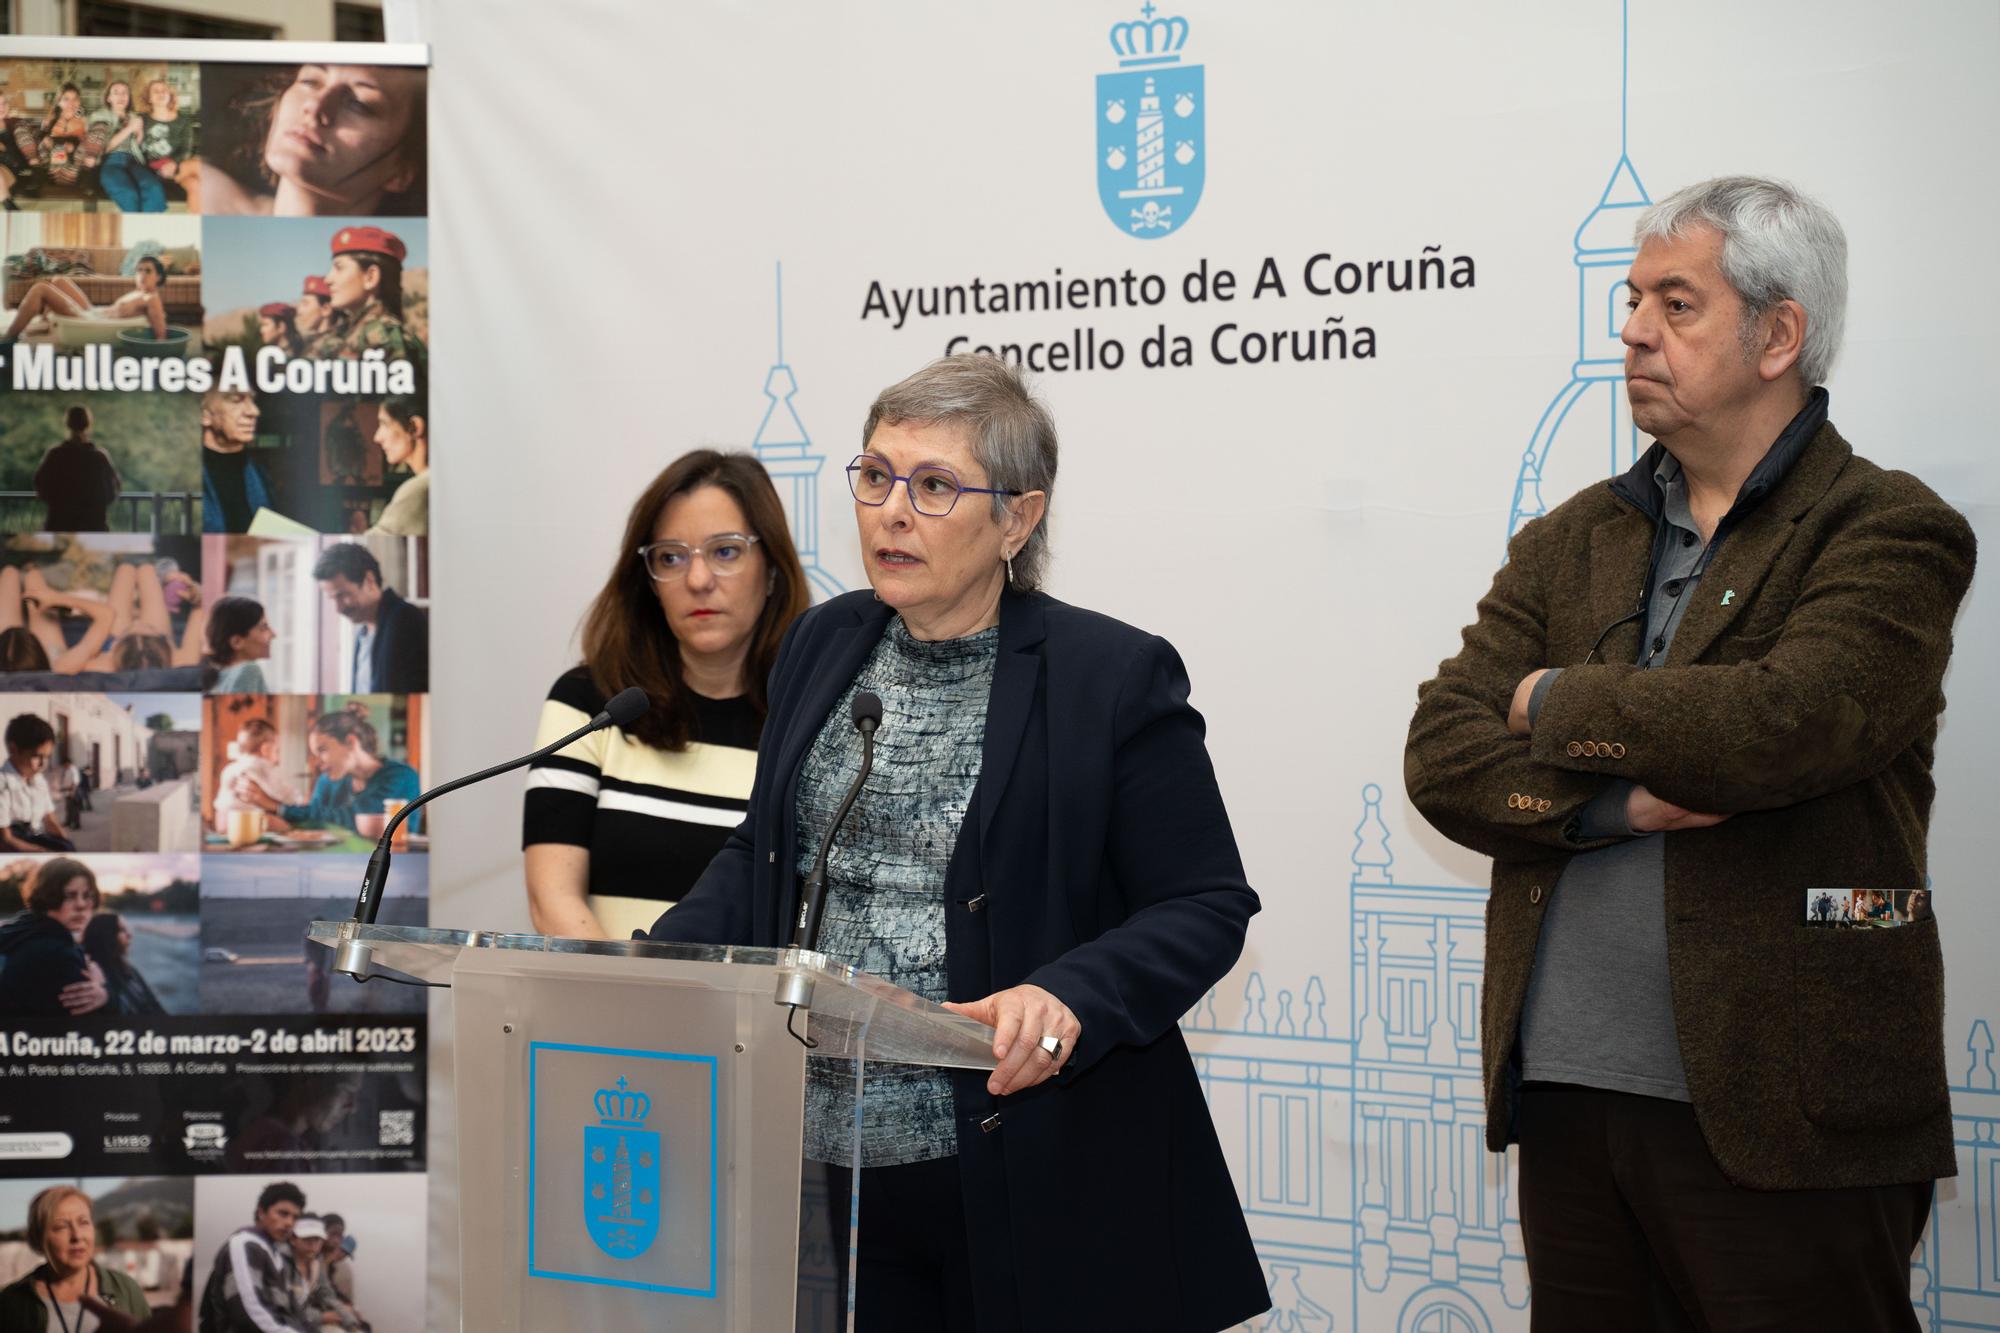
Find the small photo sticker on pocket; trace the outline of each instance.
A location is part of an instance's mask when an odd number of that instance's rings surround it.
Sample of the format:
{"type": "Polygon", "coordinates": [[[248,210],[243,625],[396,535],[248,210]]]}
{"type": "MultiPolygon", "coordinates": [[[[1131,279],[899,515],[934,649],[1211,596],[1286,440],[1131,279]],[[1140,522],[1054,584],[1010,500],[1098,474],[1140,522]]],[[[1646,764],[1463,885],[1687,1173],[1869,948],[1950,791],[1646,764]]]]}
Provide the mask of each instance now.
{"type": "Polygon", "coordinates": [[[1809,888],[1805,895],[1805,924],[1812,927],[1833,928],[1879,928],[1914,924],[1928,920],[1932,917],[1931,896],[1929,889],[1901,890],[1883,890],[1852,888],[1809,888]]]}

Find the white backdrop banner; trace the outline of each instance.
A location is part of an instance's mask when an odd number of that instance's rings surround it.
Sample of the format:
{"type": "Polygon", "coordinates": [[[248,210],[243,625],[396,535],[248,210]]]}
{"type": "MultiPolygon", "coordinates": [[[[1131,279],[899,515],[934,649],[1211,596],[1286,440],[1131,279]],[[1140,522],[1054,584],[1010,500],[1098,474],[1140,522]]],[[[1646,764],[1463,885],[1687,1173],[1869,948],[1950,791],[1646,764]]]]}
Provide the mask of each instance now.
{"type": "MultiPolygon", "coordinates": [[[[2000,211],[2000,185],[1960,147],[2000,121],[2000,10],[1983,0],[1890,11],[1865,3],[1559,0],[1537,5],[1043,3],[1039,5],[620,3],[432,0],[434,224],[437,417],[450,439],[435,561],[439,771],[468,770],[526,746],[547,684],[575,657],[574,622],[608,569],[628,502],[669,459],[696,445],[753,449],[774,474],[820,594],[863,584],[842,472],[873,394],[944,351],[989,348],[1034,366],[1064,440],[1053,504],[1054,594],[1166,635],[1185,656],[1253,884],[1265,901],[1241,964],[1186,1021],[1274,1296],[1262,1329],[1473,1333],[1526,1329],[1528,1292],[1509,1167],[1483,1150],[1477,1048],[1485,863],[1430,833],[1401,792],[1402,745],[1416,687],[1450,651],[1517,525],[1628,464],[1639,449],[1619,384],[1619,293],[1637,209],[1687,183],[1733,171],[1783,176],[1830,203],[1853,248],[1849,341],[1831,382],[1833,420],[1863,455],[1921,476],[1991,536],[2000,479],[1986,389],[2000,344],[1985,306],[2000,264],[1965,228],[2000,211]]],[[[1995,950],[2000,908],[1987,893],[1997,609],[1985,577],[1963,611],[1939,757],[1932,871],[1950,969],[1949,1043],[1962,1150],[1912,1277],[1925,1326],[2000,1329],[1995,950]]],[[[438,810],[434,921],[525,929],[517,853],[519,790],[494,783],[438,810]]],[[[433,1327],[456,1327],[449,1142],[434,1145],[433,1327]]]]}

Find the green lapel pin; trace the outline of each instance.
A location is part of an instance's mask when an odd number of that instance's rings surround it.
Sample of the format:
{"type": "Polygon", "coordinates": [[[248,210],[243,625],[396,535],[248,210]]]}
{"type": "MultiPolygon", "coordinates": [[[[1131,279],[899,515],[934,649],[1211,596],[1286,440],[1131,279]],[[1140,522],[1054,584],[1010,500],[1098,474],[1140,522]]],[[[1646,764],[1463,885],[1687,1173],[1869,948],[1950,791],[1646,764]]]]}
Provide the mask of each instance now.
{"type": "Polygon", "coordinates": [[[1726,607],[1730,605],[1734,595],[1734,589],[1728,589],[1723,595],[1720,605],[1726,607]]]}

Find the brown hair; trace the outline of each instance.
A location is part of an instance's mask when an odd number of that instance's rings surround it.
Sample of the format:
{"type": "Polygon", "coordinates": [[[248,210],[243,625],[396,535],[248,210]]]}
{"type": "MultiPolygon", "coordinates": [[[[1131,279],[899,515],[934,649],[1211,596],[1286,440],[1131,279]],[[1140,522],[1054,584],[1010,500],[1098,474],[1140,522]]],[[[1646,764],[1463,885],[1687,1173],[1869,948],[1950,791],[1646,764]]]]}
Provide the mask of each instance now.
{"type": "Polygon", "coordinates": [[[75,1185],[59,1184],[44,1189],[35,1196],[29,1206],[25,1238],[30,1247],[38,1254],[44,1254],[48,1231],[53,1222],[56,1209],[71,1198],[82,1197],[87,1205],[92,1204],[89,1195],[75,1185]]]}
{"type": "Polygon", "coordinates": [[[81,860],[59,856],[44,863],[38,868],[26,898],[29,911],[46,914],[52,913],[62,905],[66,888],[72,880],[81,877],[87,882],[93,902],[93,911],[101,902],[101,893],[93,871],[81,860]]]}
{"type": "Polygon", "coordinates": [[[87,922],[81,943],[86,955],[98,964],[107,977],[116,980],[132,970],[118,938],[123,928],[122,918],[117,912],[99,911],[87,922]]]}
{"type": "Polygon", "coordinates": [[[163,634],[129,634],[120,640],[113,652],[113,659],[116,669],[128,671],[167,668],[172,665],[173,646],[170,638],[163,634]]]}
{"type": "Polygon", "coordinates": [[[358,740],[363,750],[373,757],[382,758],[377,731],[358,704],[345,709],[322,714],[312,723],[311,730],[343,743],[358,740]]]}
{"type": "Polygon", "coordinates": [[[755,627],[744,665],[746,694],[761,720],[767,710],[766,685],[785,631],[811,602],[804,571],[791,540],[787,519],[768,474],[752,455],[703,449],[686,453],[660,473],[633,504],[611,575],[585,615],[581,634],[584,664],[596,689],[607,698],[635,685],[645,690],[653,707],[624,731],[644,744],[671,750],[684,750],[692,736],[693,713],[681,675],[679,643],[665,619],[638,549],[649,541],[668,502],[704,486],[717,486],[731,495],[742,510],[773,577],[773,585],[755,627]]]}
{"type": "Polygon", "coordinates": [[[18,625],[0,631],[0,672],[47,671],[51,669],[51,664],[44,647],[29,630],[18,625]]]}
{"type": "Polygon", "coordinates": [[[263,606],[254,599],[237,596],[223,596],[211,606],[206,632],[208,658],[217,666],[228,666],[236,660],[236,654],[230,643],[231,638],[248,635],[264,620],[266,612],[263,606]]]}
{"type": "Polygon", "coordinates": [[[277,727],[265,718],[251,718],[243,723],[237,734],[236,742],[239,752],[247,745],[252,746],[261,745],[266,738],[277,734],[277,727]]]}
{"type": "MultiPolygon", "coordinates": [[[[295,82],[300,65],[277,67],[240,85],[229,95],[224,113],[218,120],[227,128],[208,137],[216,166],[249,190],[275,191],[279,177],[265,163],[265,146],[278,101],[295,82]]],[[[422,215],[427,197],[428,161],[428,92],[426,76],[412,103],[409,119],[397,150],[412,173],[411,183],[400,191],[385,193],[372,211],[374,216],[422,215]]]]}

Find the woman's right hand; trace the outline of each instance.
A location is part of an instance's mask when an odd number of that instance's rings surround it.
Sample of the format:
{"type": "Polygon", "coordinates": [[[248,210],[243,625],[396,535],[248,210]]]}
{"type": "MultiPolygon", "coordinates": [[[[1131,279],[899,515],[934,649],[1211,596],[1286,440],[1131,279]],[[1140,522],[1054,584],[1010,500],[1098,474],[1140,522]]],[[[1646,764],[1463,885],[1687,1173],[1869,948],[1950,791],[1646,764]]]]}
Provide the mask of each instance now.
{"type": "Polygon", "coordinates": [[[234,793],[237,798],[248,803],[269,814],[275,814],[278,809],[277,802],[253,779],[247,776],[240,776],[234,784],[234,793]]]}
{"type": "Polygon", "coordinates": [[[109,1001],[108,990],[101,968],[95,961],[86,963],[85,979],[64,987],[58,994],[59,1001],[72,1016],[93,1012],[107,1005],[109,1001]]]}

